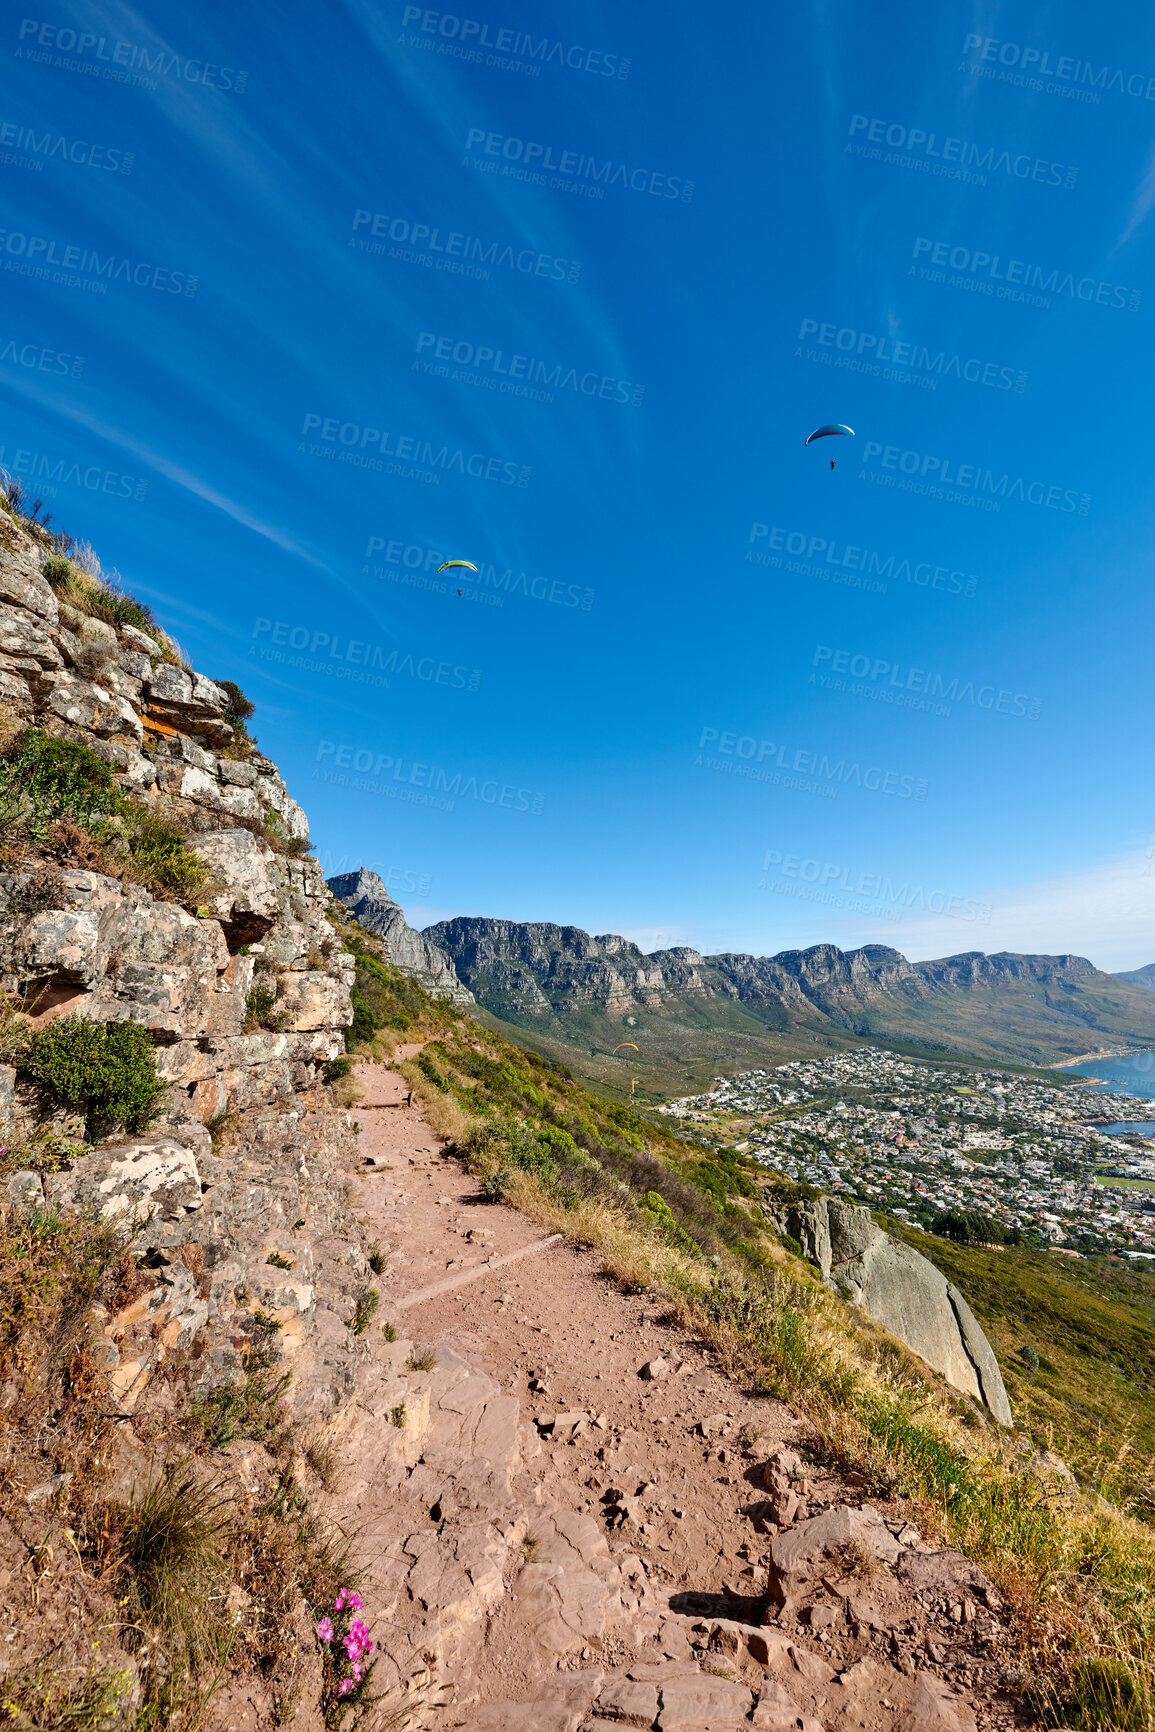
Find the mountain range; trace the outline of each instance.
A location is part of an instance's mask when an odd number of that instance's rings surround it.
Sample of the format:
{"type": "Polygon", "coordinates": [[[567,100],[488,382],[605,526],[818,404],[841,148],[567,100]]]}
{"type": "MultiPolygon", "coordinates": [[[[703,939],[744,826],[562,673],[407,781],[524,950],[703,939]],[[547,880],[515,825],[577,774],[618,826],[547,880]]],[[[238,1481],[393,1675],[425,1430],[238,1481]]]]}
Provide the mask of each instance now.
{"type": "Polygon", "coordinates": [[[703,954],[684,946],[644,953],[627,938],[548,923],[459,915],[414,934],[376,875],[362,872],[329,881],[346,906],[372,912],[397,964],[413,971],[412,939],[421,949],[421,974],[458,998],[472,997],[480,1011],[587,1076],[621,1086],[624,1061],[646,1094],[687,1093],[721,1069],[731,1070],[870,1043],[919,1053],[1043,1066],[1120,1046],[1155,1046],[1155,967],[1111,976],[1080,956],[971,952],[917,963],[881,944],[844,952],[830,943],[763,957],[740,953],[703,954]],[[614,1059],[612,1048],[628,1040],[639,1050],[614,1059]]]}

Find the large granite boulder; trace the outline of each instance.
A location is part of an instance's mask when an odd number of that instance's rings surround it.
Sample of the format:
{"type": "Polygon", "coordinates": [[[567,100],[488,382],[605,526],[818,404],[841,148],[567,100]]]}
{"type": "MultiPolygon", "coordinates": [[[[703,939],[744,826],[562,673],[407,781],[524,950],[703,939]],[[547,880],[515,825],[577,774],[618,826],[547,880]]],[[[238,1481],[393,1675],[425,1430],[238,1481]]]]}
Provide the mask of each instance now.
{"type": "Polygon", "coordinates": [[[473,1002],[473,994],[462,984],[447,953],[423,934],[410,928],[400,907],[393,901],[380,877],[369,869],[362,869],[332,877],[326,881],[330,889],[361,925],[383,939],[388,960],[402,972],[414,976],[431,992],[463,1004],[473,1002]]]}
{"type": "Polygon", "coordinates": [[[792,1205],[784,1213],[782,1224],[801,1243],[808,1258],[817,1264],[829,1287],[848,1292],[855,1303],[905,1343],[956,1388],[982,1401],[1000,1425],[1012,1425],[1012,1414],[995,1355],[963,1295],[930,1261],[879,1228],[866,1208],[824,1196],[814,1201],[792,1205]]]}

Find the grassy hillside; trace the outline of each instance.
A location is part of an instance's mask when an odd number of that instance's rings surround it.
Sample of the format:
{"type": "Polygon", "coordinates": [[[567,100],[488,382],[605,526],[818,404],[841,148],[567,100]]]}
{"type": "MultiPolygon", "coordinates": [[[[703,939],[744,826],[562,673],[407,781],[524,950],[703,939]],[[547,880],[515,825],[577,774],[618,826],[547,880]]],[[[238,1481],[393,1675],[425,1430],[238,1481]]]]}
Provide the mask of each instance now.
{"type": "Polygon", "coordinates": [[[996,1349],[1016,1417],[1040,1445],[1060,1454],[1084,1481],[1128,1502],[1148,1521],[1155,1521],[1155,1275],[1106,1257],[1076,1260],[1028,1247],[1000,1250],[964,1246],[887,1221],[887,1226],[937,1265],[964,1292],[996,1349]]]}
{"type": "Polygon", "coordinates": [[[952,1049],[996,1061],[1006,1060],[1042,1065],[1116,1045],[1155,1046],[1155,994],[1132,982],[1101,975],[1081,985],[1012,980],[950,993],[937,993],[925,999],[879,1004],[855,1024],[859,1033],[878,1039],[895,1035],[927,1041],[939,1040],[952,1049]]]}

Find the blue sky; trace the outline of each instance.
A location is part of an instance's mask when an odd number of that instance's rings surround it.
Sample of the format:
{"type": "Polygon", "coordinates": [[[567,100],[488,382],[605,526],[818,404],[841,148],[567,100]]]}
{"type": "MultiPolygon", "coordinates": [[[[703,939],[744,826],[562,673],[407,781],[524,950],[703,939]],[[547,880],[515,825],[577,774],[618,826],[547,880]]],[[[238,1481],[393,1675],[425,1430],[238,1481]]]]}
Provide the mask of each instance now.
{"type": "Polygon", "coordinates": [[[1133,968],[1155,956],[1155,828],[1150,817],[1151,440],[1143,411],[1155,316],[1155,21],[1146,7],[854,7],[846,3],[717,13],[679,3],[537,7],[520,0],[467,0],[457,12],[393,4],[267,9],[54,3],[4,25],[2,461],[158,611],[199,669],[238,680],[258,705],[255,732],[311,815],[315,845],[330,870],[373,864],[418,925],[457,912],[552,920],[711,950],[883,942],[919,958],[978,948],[1084,952],[1104,967],[1133,968]],[[481,571],[461,588],[436,576],[437,556],[473,559],[481,571]],[[857,431],[804,448],[810,428],[831,420],[857,431]]]}

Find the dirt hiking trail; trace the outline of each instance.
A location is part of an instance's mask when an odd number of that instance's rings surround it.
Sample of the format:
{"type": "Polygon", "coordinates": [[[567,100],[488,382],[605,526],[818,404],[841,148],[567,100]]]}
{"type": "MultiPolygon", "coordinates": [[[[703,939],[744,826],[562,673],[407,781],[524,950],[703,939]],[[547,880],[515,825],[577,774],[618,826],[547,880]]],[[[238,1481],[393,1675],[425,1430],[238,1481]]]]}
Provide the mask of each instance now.
{"type": "Polygon", "coordinates": [[[366,1092],[349,1116],[360,1125],[347,1193],[370,1250],[380,1246],[379,1308],[361,1335],[367,1376],[335,1442],[340,1486],[330,1508],[353,1537],[368,1622],[384,1653],[374,1683],[407,1695],[416,1724],[478,1732],[608,1732],[611,1725],[674,1732],[731,1732],[750,1726],[781,1732],[1001,1732],[1027,1720],[1015,1695],[1012,1634],[999,1593],[958,1553],[931,1549],[900,1512],[807,1462],[808,1429],[787,1404],[742,1393],[680,1331],[660,1324],[661,1295],[627,1295],[599,1272],[599,1259],[486,1198],[425,1122],[402,1076],[382,1065],[361,1063],[355,1074],[366,1092]]]}

